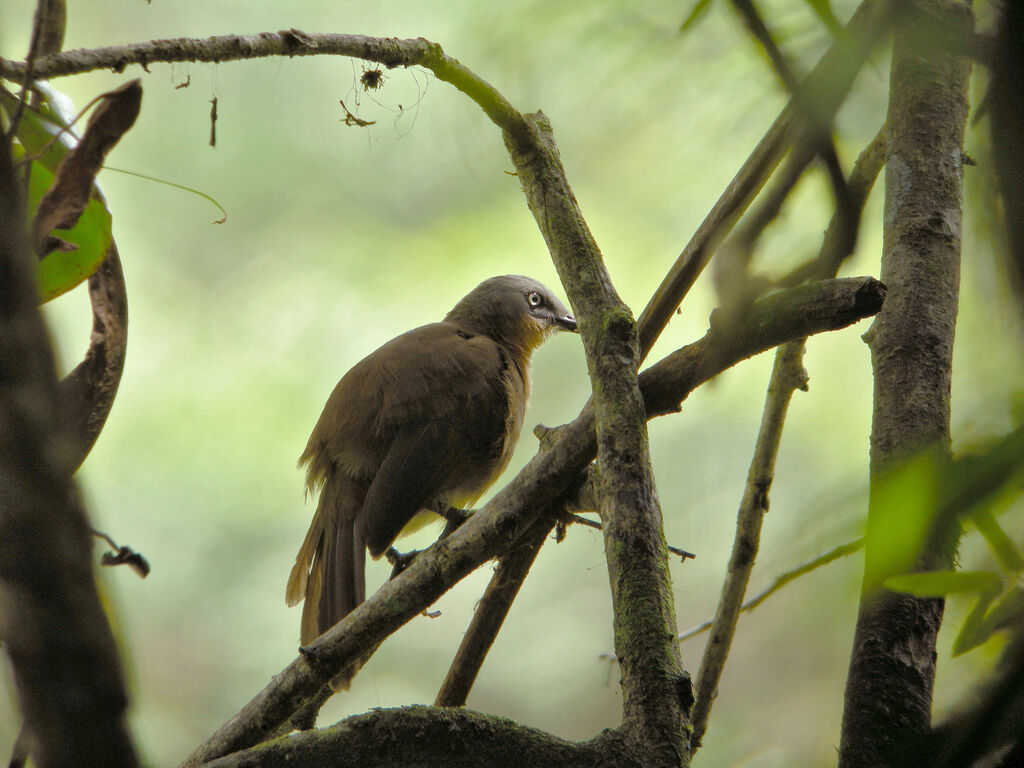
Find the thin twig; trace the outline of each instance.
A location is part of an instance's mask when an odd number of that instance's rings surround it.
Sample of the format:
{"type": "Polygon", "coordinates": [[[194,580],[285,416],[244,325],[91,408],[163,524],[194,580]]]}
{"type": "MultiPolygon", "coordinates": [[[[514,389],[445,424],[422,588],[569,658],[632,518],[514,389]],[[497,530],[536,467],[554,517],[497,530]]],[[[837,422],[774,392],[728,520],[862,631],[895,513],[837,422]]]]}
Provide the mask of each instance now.
{"type": "MultiPolygon", "coordinates": [[[[777,350],[757,439],[738,516],[735,539],[726,577],[698,674],[696,700],[692,715],[691,750],[696,751],[700,746],[735,631],[743,599],[758,550],[763,517],[768,509],[768,495],[774,474],[774,466],[789,403],[796,389],[806,389],[807,375],[801,363],[807,338],[787,342],[777,350]]],[[[856,231],[850,236],[851,221],[859,221],[860,213],[884,160],[884,153],[879,153],[879,145],[884,144],[885,130],[884,126],[858,157],[849,181],[844,183],[845,202],[839,201],[822,242],[817,263],[835,270],[851,252],[856,242],[856,231]],[[857,206],[851,213],[850,205],[857,206]]]]}
{"type": "MultiPolygon", "coordinates": [[[[834,217],[825,233],[823,244],[814,258],[775,282],[781,286],[790,287],[807,280],[822,279],[837,274],[842,262],[851,254],[849,234],[842,230],[846,220],[834,217]]],[[[849,194],[849,204],[862,211],[884,162],[887,127],[884,123],[871,142],[859,155],[846,184],[849,194]]]]}
{"type": "Polygon", "coordinates": [[[753,0],[732,0],[732,4],[742,17],[748,29],[756,40],[762,45],[782,83],[793,96],[797,94],[799,87],[799,83],[792,67],[779,46],[774,39],[763,18],[755,6],[753,0]]]}
{"type": "MultiPolygon", "coordinates": [[[[740,609],[740,613],[750,612],[761,604],[769,597],[796,579],[836,560],[854,553],[863,547],[864,541],[862,537],[840,545],[797,567],[779,574],[768,587],[752,598],[743,603],[740,609]]],[[[712,627],[714,619],[709,619],[678,635],[678,640],[682,642],[703,633],[712,627]]]]}
{"type": "Polygon", "coordinates": [[[780,161],[787,146],[794,136],[794,117],[805,103],[813,106],[816,114],[830,118],[842,102],[867,56],[883,38],[889,24],[889,6],[884,0],[865,0],[856,10],[842,32],[800,86],[805,101],[799,107],[794,99],[785,107],[703,221],[664,278],[638,320],[642,359],[646,356],[719,245],[780,161]]]}
{"type": "Polygon", "coordinates": [[[43,0],[37,6],[34,16],[33,30],[27,55],[17,105],[11,119],[10,125],[5,137],[7,143],[15,136],[28,101],[28,95],[33,76],[33,66],[39,50],[40,43],[46,23],[47,3],[43,0]]]}
{"type": "Polygon", "coordinates": [[[134,569],[143,579],[152,571],[146,557],[126,546],[120,546],[107,534],[94,528],[90,530],[94,536],[104,539],[115,551],[103,553],[101,564],[105,566],[128,565],[134,569]]]}
{"type": "Polygon", "coordinates": [[[713,277],[720,304],[730,321],[735,321],[739,312],[768,287],[767,282],[759,288],[750,280],[747,271],[756,244],[770,223],[775,219],[815,155],[808,141],[800,141],[792,152],[770,188],[763,194],[759,204],[745,220],[742,225],[720,248],[713,272],[713,277]]]}
{"type": "Polygon", "coordinates": [[[831,128],[831,115],[816,107],[802,88],[787,58],[773,37],[753,0],[732,0],[754,38],[763,46],[784,86],[793,98],[792,104],[799,119],[801,133],[782,177],[755,213],[738,234],[723,246],[715,274],[716,284],[723,306],[735,315],[759,293],[745,274],[756,243],[767,226],[778,216],[783,204],[813,158],[820,154],[832,187],[836,210],[836,230],[842,235],[843,247],[852,253],[859,224],[859,208],[851,204],[851,196],[839,161],[831,128]]]}
{"type": "MultiPolygon", "coordinates": [[[[572,514],[568,516],[568,520],[574,524],[578,524],[597,530],[603,530],[602,523],[582,516],[577,514],[572,514]]],[[[667,544],[668,551],[680,557],[683,561],[696,558],[696,554],[667,544]]]]}
{"type": "Polygon", "coordinates": [[[540,517],[518,545],[499,560],[497,568],[477,606],[473,617],[435,700],[435,706],[459,707],[464,705],[481,667],[541,547],[555,524],[555,517],[547,513],[540,517]]]}
{"type": "Polygon", "coordinates": [[[766,399],[763,416],[738,515],[736,533],[727,573],[716,612],[710,637],[703,654],[696,682],[696,700],[692,714],[691,751],[699,748],[734,634],[742,601],[758,549],[763,518],[768,509],[768,494],[774,475],[774,467],[786,414],[792,394],[797,389],[806,389],[807,377],[801,363],[804,347],[803,340],[786,343],[777,352],[766,399]]]}

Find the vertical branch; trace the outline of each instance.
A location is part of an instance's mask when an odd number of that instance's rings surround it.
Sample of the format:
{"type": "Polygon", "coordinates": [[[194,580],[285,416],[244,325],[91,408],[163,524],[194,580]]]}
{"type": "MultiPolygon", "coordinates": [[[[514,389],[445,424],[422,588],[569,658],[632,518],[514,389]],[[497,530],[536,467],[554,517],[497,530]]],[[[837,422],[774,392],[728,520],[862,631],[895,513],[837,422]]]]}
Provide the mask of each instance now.
{"type": "Polygon", "coordinates": [[[802,366],[804,339],[787,343],[779,348],[774,364],[757,441],[738,515],[737,528],[727,574],[697,678],[696,702],[693,710],[691,744],[694,751],[698,748],[705,732],[709,715],[734,634],[743,599],[759,546],[763,517],[768,509],[768,494],[774,475],[774,467],[786,414],[792,395],[796,389],[806,389],[806,373],[802,366]]]}
{"type": "Polygon", "coordinates": [[[0,144],[0,638],[10,659],[25,724],[30,733],[34,763],[45,768],[105,766],[130,768],[138,764],[124,720],[126,697],[117,650],[95,586],[91,556],[92,534],[71,480],[73,450],[59,425],[58,391],[52,355],[39,309],[24,228],[24,213],[11,160],[9,140],[0,144]]]}
{"type": "Polygon", "coordinates": [[[688,765],[689,751],[685,730],[692,696],[688,677],[683,674],[676,636],[674,604],[661,516],[650,460],[644,402],[638,379],[640,355],[636,322],[612,286],[599,249],[583,218],[567,180],[545,115],[526,115],[527,132],[505,132],[505,139],[528,201],[580,323],[594,395],[598,462],[601,474],[599,498],[613,603],[615,644],[622,674],[623,726],[641,761],[650,766],[688,765]]]}
{"type": "Polygon", "coordinates": [[[481,667],[518,593],[544,542],[554,525],[554,518],[549,515],[542,515],[512,551],[500,558],[497,569],[477,606],[472,619],[435,701],[436,706],[464,706],[481,667]]]}
{"type": "MultiPolygon", "coordinates": [[[[886,470],[926,447],[949,453],[951,360],[958,301],[962,190],[962,149],[969,65],[954,46],[943,43],[938,31],[968,36],[974,22],[969,4],[944,0],[916,0],[907,4],[896,31],[891,71],[886,168],[885,224],[881,278],[889,286],[886,302],[865,338],[871,350],[874,373],[874,396],[871,447],[872,488],[886,470]]],[[[929,727],[935,667],[935,641],[943,613],[943,601],[877,591],[866,569],[847,682],[839,762],[840,768],[886,765],[896,741],[924,734],[929,727]]],[[[919,569],[952,567],[956,535],[937,536],[919,557],[919,569]]],[[[881,524],[874,491],[868,510],[869,526],[881,524]]],[[[865,556],[869,564],[873,554],[869,543],[865,556]]]]}
{"type": "MultiPolygon", "coordinates": [[[[695,750],[700,746],[728,654],[759,545],[761,525],[768,508],[768,494],[774,475],[774,467],[789,401],[796,389],[806,389],[807,376],[802,366],[806,337],[786,343],[778,348],[766,398],[761,424],[738,515],[737,528],[727,574],[697,678],[697,694],[692,720],[691,748],[695,750]]],[[[857,222],[883,163],[887,127],[883,126],[859,156],[849,177],[844,184],[849,193],[846,207],[837,199],[836,210],[825,233],[820,251],[805,276],[834,277],[843,261],[850,255],[855,244],[855,227],[846,220],[852,218],[857,222]]]]}

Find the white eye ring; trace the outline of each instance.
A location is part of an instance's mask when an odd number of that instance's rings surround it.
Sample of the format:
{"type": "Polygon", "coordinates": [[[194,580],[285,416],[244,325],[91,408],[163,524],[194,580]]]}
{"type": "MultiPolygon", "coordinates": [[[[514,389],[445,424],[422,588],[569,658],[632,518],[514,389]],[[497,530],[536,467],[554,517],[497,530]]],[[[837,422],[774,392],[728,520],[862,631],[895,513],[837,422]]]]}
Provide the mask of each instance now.
{"type": "Polygon", "coordinates": [[[532,292],[527,295],[527,301],[531,308],[535,308],[541,306],[543,303],[543,299],[541,295],[537,292],[532,292]]]}

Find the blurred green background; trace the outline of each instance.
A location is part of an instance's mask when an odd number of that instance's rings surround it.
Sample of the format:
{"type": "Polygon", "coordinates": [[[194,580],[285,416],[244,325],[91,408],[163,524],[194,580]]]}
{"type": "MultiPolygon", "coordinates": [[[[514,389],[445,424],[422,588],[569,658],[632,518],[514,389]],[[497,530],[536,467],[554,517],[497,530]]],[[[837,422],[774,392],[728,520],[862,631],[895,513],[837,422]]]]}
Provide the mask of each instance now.
{"type": "MultiPolygon", "coordinates": [[[[142,116],[108,159],[109,165],[201,189],[228,208],[226,224],[206,201],[178,190],[109,171],[101,175],[127,277],[131,318],[127,366],[112,416],[79,477],[95,526],[148,556],[154,571],[144,582],[125,569],[102,572],[130,676],[133,730],[150,765],[174,765],[264,686],[296,654],[299,610],[284,607],[284,582],[313,510],[294,464],[327,396],[346,368],[399,332],[439,318],[466,292],[490,274],[525,273],[556,287],[558,281],[495,127],[465,97],[421,70],[391,70],[379,92],[363,93],[360,61],[321,57],[231,63],[159,65],[55,80],[79,105],[128,77],[144,77],[142,116]],[[212,97],[218,98],[217,147],[207,145],[212,97]],[[347,128],[339,100],[373,126],[347,128]]],[[[227,0],[217,3],[92,0],[70,3],[66,49],[164,38],[297,29],[430,38],[498,88],[520,110],[543,109],[551,119],[568,174],[620,292],[636,313],[785,101],[775,79],[724,3],[715,4],[693,32],[677,33],[690,4],[657,0],[635,7],[607,0],[497,3],[227,0]]],[[[833,764],[861,569],[857,555],[800,580],[742,620],[698,764],[705,767],[833,764]]],[[[545,546],[468,703],[574,739],[588,738],[620,721],[617,672],[598,656],[612,646],[608,587],[600,534],[574,527],[565,542],[545,546]]],[[[871,388],[865,324],[810,341],[806,361],[812,388],[793,402],[751,591],[756,593],[778,573],[860,534],[864,511],[871,388]]],[[[766,354],[727,373],[689,398],[680,414],[651,423],[652,449],[669,542],[697,553],[697,560],[672,565],[680,631],[710,617],[717,599],[772,359],[766,354]]],[[[968,211],[953,398],[956,447],[1006,428],[1021,374],[1020,328],[993,263],[985,167],[967,170],[968,211]]],[[[351,688],[324,708],[322,724],[371,708],[432,700],[491,570],[485,567],[438,603],[441,617],[416,619],[384,645],[351,688]]],[[[519,451],[507,478],[536,451],[529,427],[569,421],[588,396],[588,379],[578,337],[554,338],[536,355],[534,393],[519,451]]],[[[828,185],[816,174],[807,177],[765,239],[757,266],[778,274],[815,252],[829,213],[828,185]]],[[[838,120],[840,154],[848,166],[884,120],[888,65],[881,55],[868,65],[838,120]]],[[[999,640],[955,660],[948,650],[969,603],[953,600],[941,638],[936,713],[939,717],[995,659],[999,640]]],[[[827,47],[828,34],[800,0],[780,0],[764,5],[788,50],[806,67],[827,47]]],[[[46,307],[64,368],[74,365],[85,348],[91,320],[83,287],[46,307]]],[[[653,351],[652,361],[702,334],[715,297],[702,279],[653,351]]],[[[0,14],[0,56],[24,58],[34,3],[9,0],[0,14]]],[[[845,274],[879,273],[881,183],[868,204],[858,252],[845,274]]],[[[8,753],[19,725],[7,666],[0,701],[0,757],[8,753]]],[[[985,546],[971,533],[962,546],[963,565],[989,565],[985,546]]],[[[704,641],[683,644],[684,664],[695,674],[704,641]]],[[[984,162],[983,125],[970,133],[969,151],[984,162]]],[[[1018,506],[1005,521],[1019,535],[1024,517],[1018,506]]],[[[379,584],[387,568],[372,564],[367,584],[379,584]]],[[[854,5],[834,4],[844,20],[854,5]]]]}

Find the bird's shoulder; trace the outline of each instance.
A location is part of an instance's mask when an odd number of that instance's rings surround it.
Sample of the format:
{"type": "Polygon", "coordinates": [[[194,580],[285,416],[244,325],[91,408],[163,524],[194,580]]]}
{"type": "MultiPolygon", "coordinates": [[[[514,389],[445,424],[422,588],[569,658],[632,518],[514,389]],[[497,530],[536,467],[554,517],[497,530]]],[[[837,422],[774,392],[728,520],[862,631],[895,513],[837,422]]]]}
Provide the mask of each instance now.
{"type": "MultiPolygon", "coordinates": [[[[389,341],[355,365],[339,382],[325,410],[346,418],[361,414],[376,421],[382,418],[393,423],[411,419],[443,418],[466,407],[500,407],[506,398],[511,364],[508,355],[497,342],[485,335],[468,333],[455,324],[440,322],[413,329],[389,341]]],[[[379,432],[383,424],[377,422],[375,431],[379,432]]]]}

